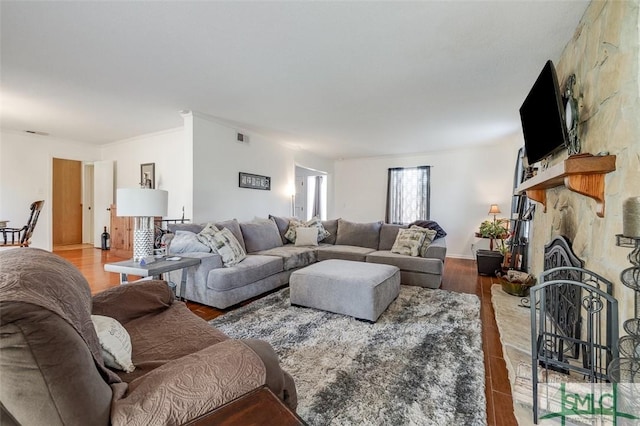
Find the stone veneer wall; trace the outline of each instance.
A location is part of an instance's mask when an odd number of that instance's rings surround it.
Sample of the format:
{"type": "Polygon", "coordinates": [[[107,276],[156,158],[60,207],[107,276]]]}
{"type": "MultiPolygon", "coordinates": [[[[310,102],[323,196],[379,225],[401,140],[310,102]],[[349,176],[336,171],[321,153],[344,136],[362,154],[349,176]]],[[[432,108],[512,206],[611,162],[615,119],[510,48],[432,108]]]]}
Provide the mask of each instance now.
{"type": "MultiPolygon", "coordinates": [[[[586,268],[602,275],[614,283],[614,296],[619,299],[620,323],[633,316],[633,293],[620,282],[619,273],[630,265],[626,257],[630,249],[615,246],[615,235],[622,232],[622,202],[630,196],[640,196],[640,146],[639,47],[640,42],[638,1],[602,1],[594,0],[589,6],[556,66],[560,88],[564,89],[564,83],[570,74],[576,74],[575,94],[579,97],[579,132],[583,153],[597,153],[605,150],[616,156],[616,170],[605,177],[605,218],[596,217],[594,200],[560,187],[547,191],[547,213],[542,213],[541,204],[537,206],[531,230],[530,272],[537,275],[543,270],[543,247],[555,235],[566,235],[573,243],[574,252],[585,261],[586,268]]],[[[557,155],[552,165],[567,158],[566,150],[563,155],[557,155]]]]}

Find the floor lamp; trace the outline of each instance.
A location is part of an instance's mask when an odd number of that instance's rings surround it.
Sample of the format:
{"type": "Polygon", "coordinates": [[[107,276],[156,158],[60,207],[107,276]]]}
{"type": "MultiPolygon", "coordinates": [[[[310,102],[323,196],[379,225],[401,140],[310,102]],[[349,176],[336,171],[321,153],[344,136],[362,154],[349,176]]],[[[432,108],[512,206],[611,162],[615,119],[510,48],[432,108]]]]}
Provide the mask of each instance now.
{"type": "Polygon", "coordinates": [[[158,216],[162,217],[167,215],[168,192],[163,190],[140,188],[122,188],[117,190],[117,216],[123,216],[134,217],[133,261],[138,262],[145,257],[153,255],[154,243],[154,218],[158,216]]]}

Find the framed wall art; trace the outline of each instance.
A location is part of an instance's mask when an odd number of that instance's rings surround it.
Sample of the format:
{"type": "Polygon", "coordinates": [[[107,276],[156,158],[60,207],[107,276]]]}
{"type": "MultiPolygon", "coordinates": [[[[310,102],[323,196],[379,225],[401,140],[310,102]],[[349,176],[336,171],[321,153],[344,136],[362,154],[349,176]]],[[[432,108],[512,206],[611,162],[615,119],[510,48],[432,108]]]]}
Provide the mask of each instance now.
{"type": "Polygon", "coordinates": [[[155,163],[146,163],[140,165],[140,187],[145,188],[155,189],[155,163]]]}
{"type": "Polygon", "coordinates": [[[244,188],[266,190],[271,190],[271,178],[267,176],[257,175],[243,172],[239,172],[239,187],[244,188]]]}

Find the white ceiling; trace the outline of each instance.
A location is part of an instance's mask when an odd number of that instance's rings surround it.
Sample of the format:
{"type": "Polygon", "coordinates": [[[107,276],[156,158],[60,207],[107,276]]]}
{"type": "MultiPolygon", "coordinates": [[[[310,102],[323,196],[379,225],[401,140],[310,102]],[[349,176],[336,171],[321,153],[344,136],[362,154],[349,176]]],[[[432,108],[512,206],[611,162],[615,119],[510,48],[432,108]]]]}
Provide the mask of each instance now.
{"type": "Polygon", "coordinates": [[[189,109],[222,119],[246,130],[258,132],[283,143],[332,158],[414,153],[483,143],[520,131],[518,109],[547,59],[557,60],[589,3],[585,1],[300,2],[0,2],[1,35],[1,127],[9,129],[43,131],[57,137],[100,144],[183,125],[178,110],[189,109]]]}

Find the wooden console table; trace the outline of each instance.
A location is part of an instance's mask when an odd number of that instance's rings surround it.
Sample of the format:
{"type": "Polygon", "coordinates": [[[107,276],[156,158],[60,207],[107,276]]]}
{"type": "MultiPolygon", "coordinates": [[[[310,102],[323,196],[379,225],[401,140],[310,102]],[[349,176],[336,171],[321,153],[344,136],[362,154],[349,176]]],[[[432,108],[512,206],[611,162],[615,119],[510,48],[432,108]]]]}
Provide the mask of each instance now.
{"type": "Polygon", "coordinates": [[[553,166],[520,184],[515,191],[519,194],[525,191],[529,199],[542,203],[544,212],[546,212],[546,189],[563,186],[574,192],[590,197],[596,201],[596,214],[600,217],[604,217],[605,201],[604,197],[605,189],[605,175],[616,170],[616,155],[596,156],[588,154],[581,154],[567,158],[561,163],[553,166]]]}
{"type": "Polygon", "coordinates": [[[221,407],[186,424],[192,426],[204,426],[208,425],[227,426],[243,425],[260,426],[270,426],[274,425],[283,426],[307,425],[296,413],[292,411],[275,395],[265,386],[264,386],[226,404],[221,407]]]}

